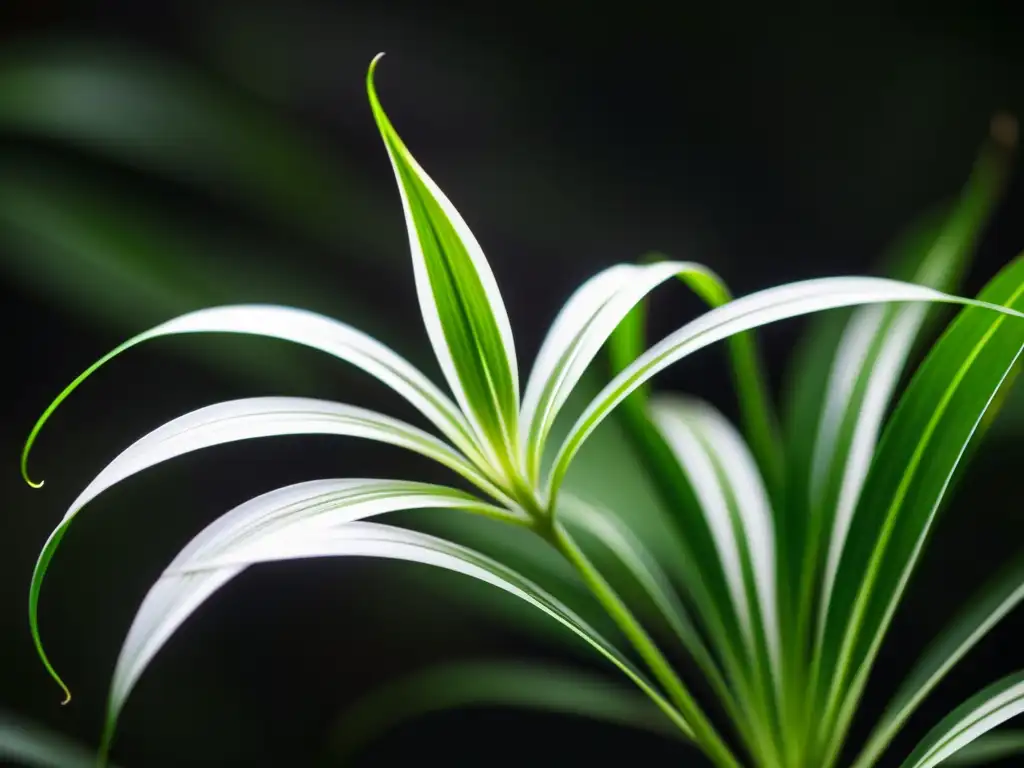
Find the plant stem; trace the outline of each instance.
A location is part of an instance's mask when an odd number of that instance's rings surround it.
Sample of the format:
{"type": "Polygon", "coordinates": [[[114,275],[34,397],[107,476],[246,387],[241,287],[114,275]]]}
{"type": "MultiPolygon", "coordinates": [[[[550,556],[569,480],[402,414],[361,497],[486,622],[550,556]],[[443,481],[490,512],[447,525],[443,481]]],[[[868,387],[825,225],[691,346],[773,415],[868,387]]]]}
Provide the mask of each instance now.
{"type": "Polygon", "coordinates": [[[565,528],[552,520],[550,539],[554,545],[578,571],[594,595],[634,646],[694,731],[694,738],[713,762],[721,768],[741,768],[739,763],[727,746],[722,740],[656,645],[623,601],[586,556],[565,528]]]}

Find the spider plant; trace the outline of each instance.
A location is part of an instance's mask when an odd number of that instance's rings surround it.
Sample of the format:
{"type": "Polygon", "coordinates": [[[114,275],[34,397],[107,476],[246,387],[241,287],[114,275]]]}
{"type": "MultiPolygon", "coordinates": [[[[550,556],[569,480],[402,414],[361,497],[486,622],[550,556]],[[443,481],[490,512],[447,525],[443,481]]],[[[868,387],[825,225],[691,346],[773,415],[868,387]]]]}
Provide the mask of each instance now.
{"type": "MultiPolygon", "coordinates": [[[[906,281],[871,277],[831,277],[796,282],[734,298],[717,274],[697,263],[667,260],[612,266],[582,284],[559,312],[522,387],[511,327],[494,276],[473,234],[450,201],[413,158],[381,107],[372,81],[378,56],[366,76],[370,105],[397,180],[408,232],[417,294],[428,336],[451,395],[385,346],[348,325],[308,311],[264,304],[215,307],[178,316],[123,343],[77,377],[43,413],[26,442],[21,465],[26,479],[28,453],[46,420],[78,385],[113,357],[143,341],[183,333],[244,333],[287,340],[326,352],[361,368],[409,400],[433,431],[351,405],[291,397],[263,397],[215,404],[175,419],[138,440],[108,464],[77,497],[42,549],[29,590],[30,631],[45,667],[70,696],[43,649],[36,615],[41,586],[49,564],[75,515],[100,493],[137,472],[190,451],[238,440],[285,434],[333,434],[375,440],[417,452],[451,469],[460,487],[387,479],[331,479],[300,483],[253,498],[207,526],[179,553],[144,599],[121,650],[111,686],[100,756],[105,759],[125,700],[156,653],[206,598],[250,565],[280,559],[353,555],[412,561],[454,571],[493,585],[551,617],[622,672],[660,716],[655,727],[689,741],[717,766],[829,767],[837,763],[874,660],[962,457],[1015,368],[1024,340],[1024,257],[1012,261],[972,300],[948,292],[990,203],[991,179],[971,189],[906,281]],[[566,476],[583,444],[618,407],[673,518],[672,564],[664,562],[630,531],[628,510],[618,517],[565,488],[566,476]],[[570,566],[616,634],[510,565],[442,537],[369,520],[392,511],[453,509],[526,532],[570,566]],[[768,323],[826,310],[859,307],[839,335],[812,339],[811,363],[825,362],[826,376],[808,364],[783,430],[773,409],[751,331],[768,323]],[[709,404],[678,396],[651,395],[647,382],[670,365],[720,340],[727,340],[742,414],[742,433],[709,404]],[[653,289],[677,278],[710,306],[709,311],[643,350],[642,302],[653,289]],[[661,638],[606,574],[583,541],[600,544],[639,585],[703,680],[681,672],[661,638]],[[887,419],[888,405],[932,304],[960,304],[964,308],[922,361],[887,419]],[[616,372],[558,440],[554,428],[585,373],[609,341],[616,372]]],[[[912,712],[958,660],[1024,596],[1024,567],[1016,563],[924,655],[852,764],[873,766],[912,712]]],[[[994,683],[950,713],[904,762],[908,768],[933,766],[1024,709],[1023,671],[994,683]]],[[[602,716],[638,723],[635,699],[607,700],[602,716]]],[[[579,703],[571,684],[547,674],[549,698],[579,703]]]]}

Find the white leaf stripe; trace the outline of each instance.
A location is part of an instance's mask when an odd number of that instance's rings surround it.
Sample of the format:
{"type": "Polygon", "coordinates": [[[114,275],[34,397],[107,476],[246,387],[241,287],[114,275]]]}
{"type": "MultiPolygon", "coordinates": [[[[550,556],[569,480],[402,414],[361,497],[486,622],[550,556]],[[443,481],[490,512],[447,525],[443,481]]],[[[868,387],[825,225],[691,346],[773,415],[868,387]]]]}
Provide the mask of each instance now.
{"type": "Polygon", "coordinates": [[[561,445],[548,480],[548,495],[554,498],[579,447],[618,404],[660,371],[692,353],[724,338],[773,322],[827,309],[865,304],[914,301],[954,303],[985,307],[1006,314],[1024,317],[1017,311],[975,300],[957,297],[920,286],[882,278],[852,277],[832,277],[797,282],[750,294],[712,310],[684,326],[650,348],[619,374],[597,395],[577,421],[561,445]]]}
{"type": "Polygon", "coordinates": [[[888,307],[874,305],[863,308],[855,313],[844,330],[838,344],[837,352],[830,371],[811,461],[810,493],[812,509],[822,503],[822,497],[827,491],[826,483],[830,466],[835,454],[840,430],[857,383],[856,373],[862,369],[886,317],[888,307]]]}
{"type": "Polygon", "coordinates": [[[559,389],[557,373],[560,369],[565,377],[568,366],[566,359],[580,342],[580,338],[600,310],[619,289],[622,281],[636,270],[635,265],[619,264],[601,271],[584,282],[570,297],[554,320],[539,350],[527,381],[521,408],[521,448],[524,465],[534,480],[539,471],[540,453],[542,446],[540,438],[545,424],[553,422],[559,406],[556,402],[559,389]]]}
{"type": "MultiPolygon", "coordinates": [[[[848,447],[835,506],[833,527],[828,546],[820,615],[819,636],[824,630],[824,620],[845,542],[879,437],[884,415],[919,329],[925,318],[927,307],[923,305],[913,305],[899,309],[889,323],[876,331],[876,341],[881,347],[868,375],[864,396],[858,404],[855,427],[848,447]]],[[[844,377],[849,380],[855,380],[860,369],[861,368],[834,369],[834,378],[844,377]]],[[[834,461],[834,445],[830,456],[819,459],[824,463],[834,461]]]]}
{"type": "Polygon", "coordinates": [[[588,367],[626,316],[653,290],[672,278],[681,278],[704,299],[729,296],[719,278],[704,266],[689,262],[666,261],[644,266],[617,265],[600,273],[582,286],[570,300],[556,320],[543,345],[538,361],[542,367],[531,373],[530,383],[536,387],[524,404],[523,420],[528,426],[526,445],[532,450],[527,462],[536,477],[539,473],[540,451],[559,412],[588,367]]]}
{"type": "Polygon", "coordinates": [[[62,401],[86,378],[104,364],[122,352],[146,340],[183,333],[234,333],[249,334],[289,341],[322,351],[352,364],[389,386],[411,403],[461,451],[476,464],[483,465],[480,450],[463,415],[447,396],[414,367],[387,347],[369,336],[343,323],[310,311],[270,305],[230,305],[200,310],[180,316],[134,337],[113,350],[87,369],[58,396],[39,419],[26,443],[22,458],[23,473],[29,452],[40,430],[62,401]]]}
{"type": "Polygon", "coordinates": [[[1012,718],[1024,712],[1024,673],[1016,673],[994,684],[966,702],[929,733],[915,751],[903,764],[903,768],[933,768],[984,734],[1012,718]]]}
{"type": "Polygon", "coordinates": [[[148,594],[136,616],[117,662],[108,711],[107,744],[121,708],[145,667],[172,634],[204,600],[248,565],[272,560],[339,555],[359,555],[402,559],[443,567],[488,582],[532,604],[568,627],[621,669],[688,733],[688,725],[619,652],[570,610],[520,574],[469,549],[422,533],[356,521],[402,509],[451,508],[475,511],[487,505],[461,492],[420,483],[376,480],[324,480],[299,484],[267,493],[235,508],[208,526],[180,552],[148,594]]]}
{"type": "MultiPolygon", "coordinates": [[[[301,398],[268,397],[238,400],[209,406],[170,421],[132,444],[107,465],[79,495],[69,507],[61,521],[48,538],[38,558],[32,574],[29,604],[30,629],[39,654],[46,660],[38,624],[38,600],[45,573],[67,529],[81,509],[105,490],[132,475],[160,463],[196,450],[236,441],[272,436],[310,434],[347,436],[374,440],[405,448],[429,457],[450,468],[499,500],[506,501],[504,495],[466,459],[440,440],[406,423],[365,409],[333,402],[301,398]]],[[[488,512],[510,522],[527,523],[525,515],[493,507],[488,512]]]]}
{"type": "Polygon", "coordinates": [[[719,480],[715,466],[694,426],[677,408],[667,407],[667,400],[660,399],[651,403],[651,418],[676,456],[692,487],[712,537],[733,604],[732,609],[738,619],[748,648],[752,648],[754,642],[750,606],[744,582],[740,551],[733,526],[727,498],[719,480]]]}
{"type": "MultiPolygon", "coordinates": [[[[393,168],[404,211],[420,307],[428,335],[449,386],[465,413],[475,415],[473,426],[492,460],[500,459],[504,453],[515,450],[519,404],[519,383],[514,341],[510,323],[494,276],[478,242],[456,208],[405,147],[380,104],[372,81],[379,54],[371,64],[367,77],[367,89],[372,109],[393,168]],[[417,193],[402,175],[407,168],[441,211],[454,233],[468,263],[460,262],[455,271],[449,263],[436,265],[445,275],[461,311],[442,315],[443,304],[451,297],[437,295],[411,196],[417,193]],[[482,377],[483,381],[473,382],[489,390],[491,404],[477,403],[467,389],[465,375],[482,377]],[[450,334],[467,334],[472,350],[455,350],[451,346],[450,334]],[[492,417],[499,423],[503,445],[495,445],[488,423],[492,417]],[[501,350],[490,350],[486,341],[492,322],[497,333],[501,350]],[[480,285],[464,285],[462,270],[468,270],[480,285]],[[473,295],[478,286],[484,296],[473,295]],[[478,365],[482,369],[470,373],[478,365]]],[[[439,238],[437,246],[446,259],[457,257],[439,238]]],[[[439,235],[430,222],[434,237],[439,235]]]]}
{"type": "Polygon", "coordinates": [[[864,768],[870,766],[916,709],[954,666],[995,626],[1024,600],[1024,559],[1019,559],[982,590],[923,653],[894,696],[882,717],[873,730],[862,752],[854,763],[853,768],[864,768]]]}
{"type": "MultiPolygon", "coordinates": [[[[849,725],[872,663],[876,656],[922,551],[939,507],[955,472],[981,420],[1024,349],[1014,341],[1012,356],[988,361],[987,368],[997,364],[1002,371],[998,381],[987,381],[983,389],[985,402],[971,407],[971,427],[956,440],[955,458],[947,468],[945,477],[925,496],[932,500],[926,503],[927,514],[916,524],[910,549],[893,555],[891,548],[893,526],[899,521],[908,490],[914,485],[919,469],[927,465],[926,456],[928,447],[951,405],[963,392],[967,397],[973,388],[961,386],[1008,315],[1020,316],[1019,312],[1008,308],[1024,293],[1024,285],[1016,284],[1005,294],[1000,294],[1007,304],[979,338],[975,338],[971,350],[966,356],[960,355],[956,372],[950,377],[926,424],[915,427],[914,449],[899,475],[899,484],[891,489],[892,497],[881,502],[887,511],[882,535],[871,545],[870,556],[851,583],[855,586],[853,599],[847,609],[835,609],[835,626],[841,635],[834,671],[828,688],[825,717],[830,717],[839,701],[836,735],[842,734],[849,725]],[[874,625],[865,628],[863,624],[872,602],[881,600],[884,604],[881,615],[874,619],[874,625]],[[884,590],[877,590],[877,578],[887,564],[896,569],[899,574],[889,573],[892,583],[884,590]],[[851,663],[854,652],[859,654],[859,660],[851,663]],[[848,672],[851,678],[842,692],[848,672]]],[[[1001,274],[1003,284],[1013,277],[1015,272],[1005,272],[1001,274]]],[[[996,308],[991,303],[971,302],[985,308],[996,308]]],[[[962,326],[955,322],[949,333],[962,326]]],[[[838,747],[837,738],[833,736],[833,749],[838,747]]]]}
{"type": "Polygon", "coordinates": [[[707,460],[708,482],[719,484],[721,505],[707,510],[716,520],[709,519],[713,529],[721,530],[715,537],[724,561],[723,547],[728,548],[730,561],[735,557],[739,587],[744,590],[744,605],[756,600],[763,625],[768,654],[776,684],[781,684],[781,661],[780,632],[776,591],[775,534],[769,497],[753,457],[735,428],[716,410],[706,403],[690,398],[660,395],[651,401],[652,418],[662,431],[671,447],[676,444],[675,437],[689,430],[692,441],[689,447],[704,452],[707,460]],[[746,594],[740,563],[741,554],[740,541],[744,542],[754,580],[755,595],[746,594]],[[736,528],[727,495],[735,500],[736,519],[741,529],[736,528]]]}

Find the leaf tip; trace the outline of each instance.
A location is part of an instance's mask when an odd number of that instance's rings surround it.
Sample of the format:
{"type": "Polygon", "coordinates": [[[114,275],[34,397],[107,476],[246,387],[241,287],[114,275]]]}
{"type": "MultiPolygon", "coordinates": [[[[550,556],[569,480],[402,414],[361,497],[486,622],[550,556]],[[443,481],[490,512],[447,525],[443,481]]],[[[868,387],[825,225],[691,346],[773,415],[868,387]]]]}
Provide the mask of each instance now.
{"type": "Polygon", "coordinates": [[[34,489],[38,489],[43,487],[45,481],[35,481],[30,478],[27,466],[29,453],[31,448],[31,439],[26,445],[23,450],[20,463],[20,469],[22,478],[28,485],[34,489]]]}
{"type": "Polygon", "coordinates": [[[375,92],[374,79],[375,71],[379,62],[385,54],[384,52],[378,52],[372,59],[369,65],[366,78],[368,91],[372,100],[376,96],[375,92]]]}

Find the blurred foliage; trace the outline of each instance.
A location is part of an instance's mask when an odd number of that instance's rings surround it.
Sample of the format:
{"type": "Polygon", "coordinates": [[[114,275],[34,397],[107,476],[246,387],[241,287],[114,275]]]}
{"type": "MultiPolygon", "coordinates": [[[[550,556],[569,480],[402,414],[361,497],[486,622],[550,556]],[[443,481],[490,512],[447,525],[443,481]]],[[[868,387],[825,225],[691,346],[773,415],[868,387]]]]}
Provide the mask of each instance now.
{"type": "MultiPolygon", "coordinates": [[[[417,365],[428,359],[428,345],[416,341],[398,307],[379,307],[359,289],[367,281],[407,280],[406,259],[396,235],[377,236],[400,225],[391,191],[367,178],[361,158],[338,153],[312,131],[301,129],[303,103],[345,100],[331,56],[340,39],[352,47],[352,98],[358,99],[365,52],[353,41],[372,32],[334,14],[312,14],[308,5],[232,4],[196,14],[196,36],[222,71],[217,77],[140,46],[74,37],[5,45],[0,63],[0,268],[8,281],[88,326],[124,336],[196,307],[227,303],[264,302],[306,307],[347,321],[391,344],[417,365]],[[333,276],[350,271],[363,280],[340,284],[333,276]]],[[[541,143],[525,136],[518,155],[496,158],[508,172],[509,184],[488,191],[494,205],[529,201],[529,217],[501,223],[523,249],[538,248],[558,226],[582,232],[593,228],[593,208],[578,201],[606,193],[600,186],[563,170],[562,161],[539,154],[541,143]]],[[[620,426],[609,421],[587,445],[573,467],[568,483],[613,508],[628,510],[630,524],[646,541],[667,543],[667,520],[620,426]]],[[[335,372],[279,345],[239,346],[229,341],[167,347],[253,385],[254,395],[266,387],[302,391],[330,386],[335,372]]],[[[562,563],[532,540],[520,539],[484,521],[408,515],[402,523],[450,536],[496,556],[550,584],[562,563]]],[[[400,579],[413,595],[432,587],[472,602],[472,612],[488,611],[544,638],[562,637],[560,630],[528,609],[453,579],[426,578],[420,570],[402,570],[400,579]]],[[[450,100],[484,110],[488,99],[515,99],[515,76],[490,68],[450,100]]],[[[1024,391],[1018,386],[995,427],[1024,428],[1024,391]]],[[[578,392],[559,425],[562,431],[598,386],[596,375],[578,392]]],[[[595,232],[578,254],[558,254],[564,265],[621,235],[595,232]]],[[[482,166],[468,148],[463,178],[480,182],[482,166]]],[[[55,500],[13,512],[56,518],[55,500]]],[[[672,199],[664,205],[676,221],[687,216],[672,199]]],[[[384,178],[384,152],[370,160],[384,178]]],[[[369,113],[358,112],[351,119],[370,128],[369,113]]],[[[715,268],[728,264],[729,252],[717,251],[715,268]]],[[[8,434],[9,456],[24,435],[8,434]]],[[[43,405],[52,393],[43,390],[29,411],[43,405]]],[[[600,620],[577,594],[580,611],[600,620]]],[[[38,541],[8,543],[35,551],[38,541]]],[[[430,620],[455,622],[439,610],[430,620]]],[[[22,581],[12,589],[22,600],[22,581]]],[[[10,719],[0,723],[11,734],[10,719]]]]}

